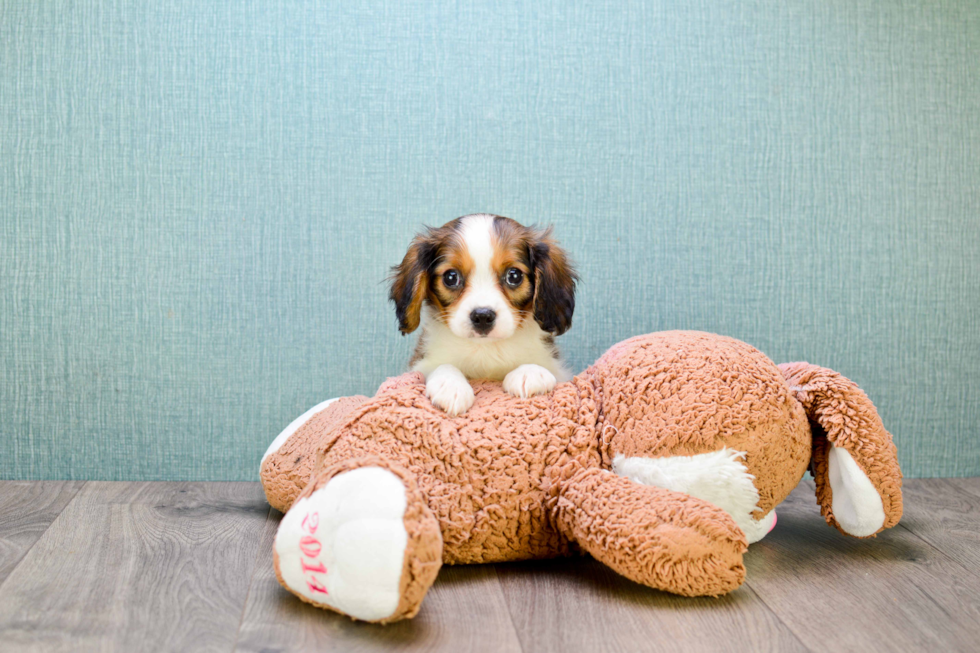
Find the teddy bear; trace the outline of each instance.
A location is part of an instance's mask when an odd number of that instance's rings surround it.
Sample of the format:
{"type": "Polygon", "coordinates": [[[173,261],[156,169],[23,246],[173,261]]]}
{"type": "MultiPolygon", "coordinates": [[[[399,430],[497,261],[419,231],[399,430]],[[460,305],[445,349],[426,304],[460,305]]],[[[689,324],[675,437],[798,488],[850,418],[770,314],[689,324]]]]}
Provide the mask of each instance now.
{"type": "Polygon", "coordinates": [[[810,470],[815,480],[816,498],[826,522],[848,536],[869,537],[898,523],[902,512],[901,474],[893,441],[866,394],[839,373],[807,363],[775,364],[754,347],[731,338],[701,332],[669,331],[635,337],[614,345],[591,367],[546,395],[520,399],[504,392],[498,382],[474,382],[475,404],[464,416],[451,417],[428,401],[422,376],[414,372],[386,380],[373,397],[344,397],[319,404],[296,420],[275,439],[262,461],[260,475],[270,505],[284,512],[274,542],[273,562],[280,584],[305,601],[365,621],[387,623],[416,615],[442,564],[488,563],[587,554],[639,584],[686,596],[720,596],[737,588],[746,577],[742,554],[773,527],[776,507],[810,470]]]}

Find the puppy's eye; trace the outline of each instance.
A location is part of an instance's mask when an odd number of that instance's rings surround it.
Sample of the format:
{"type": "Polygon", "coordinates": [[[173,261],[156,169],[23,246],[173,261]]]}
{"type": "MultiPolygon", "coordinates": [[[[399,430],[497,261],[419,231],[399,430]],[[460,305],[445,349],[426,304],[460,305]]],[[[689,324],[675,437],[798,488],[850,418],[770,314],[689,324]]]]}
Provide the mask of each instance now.
{"type": "Polygon", "coordinates": [[[451,269],[443,273],[443,281],[446,287],[450,289],[455,289],[459,287],[461,283],[460,275],[457,271],[451,269]]]}
{"type": "Polygon", "coordinates": [[[513,288],[519,287],[524,278],[524,273],[520,270],[516,268],[511,268],[507,271],[506,280],[507,285],[513,288]]]}

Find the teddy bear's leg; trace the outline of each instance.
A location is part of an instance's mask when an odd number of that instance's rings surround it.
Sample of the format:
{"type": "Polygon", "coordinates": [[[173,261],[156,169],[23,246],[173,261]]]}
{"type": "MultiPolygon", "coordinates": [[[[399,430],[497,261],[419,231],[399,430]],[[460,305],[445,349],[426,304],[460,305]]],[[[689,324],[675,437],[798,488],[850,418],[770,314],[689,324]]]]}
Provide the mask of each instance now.
{"type": "Polygon", "coordinates": [[[305,601],[364,621],[389,622],[414,616],[442,564],[442,539],[437,520],[429,509],[410,472],[379,457],[369,456],[343,462],[316,474],[281,521],[274,543],[274,565],[281,585],[305,601]]]}
{"type": "Polygon", "coordinates": [[[316,458],[316,448],[330,432],[346,420],[349,415],[368,398],[363,396],[352,396],[331,399],[314,406],[287,426],[274,440],[263,457],[260,467],[260,477],[268,502],[279,511],[286,512],[310,479],[316,458]]]}
{"type": "Polygon", "coordinates": [[[745,535],[728,513],[707,501],[662,488],[642,485],[608,471],[599,469],[584,469],[559,482],[558,499],[554,509],[555,519],[560,530],[594,557],[624,576],[648,586],[687,596],[721,595],[736,589],[746,577],[741,555],[748,549],[745,535]]]}
{"type": "Polygon", "coordinates": [[[897,459],[897,451],[872,402],[857,385],[834,371],[805,363],[787,363],[779,366],[790,385],[791,391],[804,408],[813,429],[813,450],[810,467],[815,479],[817,497],[825,520],[843,533],[858,537],[867,537],[897,524],[902,514],[901,473],[897,459]]]}
{"type": "Polygon", "coordinates": [[[743,461],[746,454],[729,448],[723,448],[716,451],[686,456],[673,456],[650,458],[641,456],[627,457],[621,454],[615,455],[612,464],[612,471],[637,483],[659,487],[703,499],[725,510],[735,521],[743,531],[749,544],[759,541],[772,530],[776,521],[776,513],[774,508],[756,520],[755,515],[758,511],[759,493],[754,483],[754,476],[749,473],[743,461]]]}

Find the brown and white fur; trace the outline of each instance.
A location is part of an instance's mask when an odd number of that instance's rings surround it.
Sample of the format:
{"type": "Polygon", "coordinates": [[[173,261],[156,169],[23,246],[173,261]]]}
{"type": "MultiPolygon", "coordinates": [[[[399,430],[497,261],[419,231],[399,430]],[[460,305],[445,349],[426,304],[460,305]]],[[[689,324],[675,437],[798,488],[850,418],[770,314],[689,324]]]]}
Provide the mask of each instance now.
{"type": "Polygon", "coordinates": [[[553,340],[571,327],[577,276],[564,251],[552,240],[551,231],[526,227],[508,218],[486,214],[474,214],[458,218],[439,228],[430,228],[415,237],[401,264],[393,267],[389,299],[395,304],[400,330],[404,335],[423,328],[409,368],[426,376],[426,393],[433,403],[453,416],[465,413],[473,405],[474,393],[467,379],[498,379],[509,394],[523,398],[552,391],[556,383],[570,379],[553,340]]]}

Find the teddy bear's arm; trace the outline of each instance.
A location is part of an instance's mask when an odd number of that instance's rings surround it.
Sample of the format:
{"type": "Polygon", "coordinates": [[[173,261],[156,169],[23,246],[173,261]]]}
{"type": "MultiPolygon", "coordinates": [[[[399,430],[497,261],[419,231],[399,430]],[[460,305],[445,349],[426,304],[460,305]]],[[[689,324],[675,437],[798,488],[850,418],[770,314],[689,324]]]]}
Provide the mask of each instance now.
{"type": "Polygon", "coordinates": [[[279,511],[286,512],[307,483],[312,473],[316,459],[316,450],[323,437],[342,424],[351,413],[369,398],[359,395],[332,399],[315,406],[295,420],[275,439],[264,456],[260,465],[260,477],[268,502],[279,511]]]}
{"type": "Polygon", "coordinates": [[[877,411],[870,399],[856,384],[833,370],[806,363],[787,363],[779,366],[797,400],[802,404],[814,430],[811,470],[815,480],[817,498],[826,521],[845,534],[860,537],[867,537],[897,524],[902,514],[901,472],[899,467],[896,448],[877,411]]]}
{"type": "Polygon", "coordinates": [[[656,487],[641,485],[602,469],[586,469],[561,482],[556,510],[556,520],[563,533],[581,546],[598,560],[630,579],[648,586],[687,596],[722,595],[737,588],[746,576],[741,556],[748,547],[744,534],[726,512],[710,503],[684,494],[656,487]]]}
{"type": "Polygon", "coordinates": [[[281,521],[273,545],[273,564],[280,583],[303,600],[319,607],[331,609],[357,619],[384,623],[415,616],[441,565],[443,543],[438,520],[429,508],[412,472],[382,456],[367,455],[340,461],[317,470],[281,521]]]}

